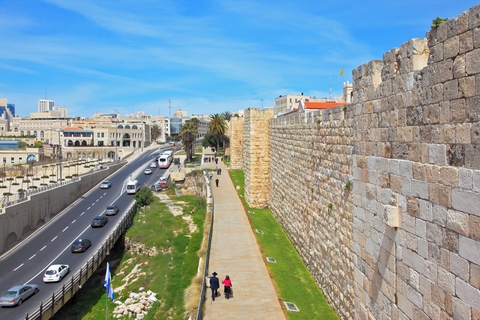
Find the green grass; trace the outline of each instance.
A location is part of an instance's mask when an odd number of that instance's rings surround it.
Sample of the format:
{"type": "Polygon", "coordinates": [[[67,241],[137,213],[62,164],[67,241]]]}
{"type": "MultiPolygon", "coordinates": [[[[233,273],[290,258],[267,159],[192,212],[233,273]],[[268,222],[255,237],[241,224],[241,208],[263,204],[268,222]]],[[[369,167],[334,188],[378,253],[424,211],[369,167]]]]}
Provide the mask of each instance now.
{"type": "MultiPolygon", "coordinates": [[[[206,212],[205,207],[198,206],[198,199],[194,196],[185,196],[173,199],[183,202],[176,204],[183,207],[184,215],[190,215],[197,229],[194,233],[190,233],[187,223],[179,216],[175,217],[169,211],[165,204],[160,202],[157,198],[147,208],[145,212],[139,210],[134,218],[134,222],[126,233],[126,237],[144,244],[150,248],[155,246],[160,253],[152,257],[142,254],[129,254],[123,253],[123,244],[119,240],[109,256],[112,276],[112,285],[115,290],[115,299],[125,301],[131,291],[139,292],[140,287],[155,292],[162,303],[156,302],[144,319],[184,319],[184,291],[190,284],[191,280],[196,274],[199,260],[197,253],[201,245],[203,234],[203,224],[206,212]],[[124,284],[123,279],[137,265],[145,262],[149,264],[141,266],[141,271],[146,273],[120,292],[115,289],[124,284]],[[118,264],[112,261],[119,259],[118,264]],[[124,272],[121,276],[120,270],[124,272]]],[[[103,281],[105,268],[93,275],[76,296],[75,303],[70,302],[55,315],[54,319],[72,319],[93,320],[105,318],[105,310],[106,296],[103,281]]],[[[116,305],[108,300],[109,317],[113,318],[112,312],[116,305]]]]}
{"type": "Polygon", "coordinates": [[[244,199],[244,172],[240,170],[231,170],[230,173],[235,186],[241,186],[238,191],[245,206],[248,211],[255,212],[248,215],[253,229],[263,230],[264,234],[255,234],[264,257],[271,257],[275,259],[277,263],[266,263],[281,300],[287,302],[294,302],[301,312],[286,312],[289,319],[295,320],[299,319],[339,319],[334,311],[327,302],[322,292],[304,264],[297,252],[280,225],[272,214],[269,209],[253,209],[248,206],[244,199]]]}

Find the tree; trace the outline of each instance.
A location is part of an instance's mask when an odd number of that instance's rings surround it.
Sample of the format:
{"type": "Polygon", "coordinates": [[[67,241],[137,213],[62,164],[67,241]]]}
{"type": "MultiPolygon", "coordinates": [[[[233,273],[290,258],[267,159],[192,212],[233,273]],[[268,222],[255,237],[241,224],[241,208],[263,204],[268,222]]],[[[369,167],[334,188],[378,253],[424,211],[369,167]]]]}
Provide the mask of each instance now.
{"type": "Polygon", "coordinates": [[[211,119],[210,123],[208,125],[208,131],[214,135],[216,139],[216,148],[217,152],[219,151],[220,143],[220,137],[225,134],[228,128],[228,126],[223,116],[219,114],[212,114],[214,115],[210,115],[211,119]]]}
{"type": "Polygon", "coordinates": [[[152,141],[156,141],[161,134],[162,132],[161,128],[157,125],[153,125],[152,127],[151,125],[151,139],[152,141]]]}
{"type": "Polygon", "coordinates": [[[221,114],[224,117],[225,121],[230,121],[231,117],[232,119],[232,114],[230,112],[226,111],[221,114]]]}
{"type": "Polygon", "coordinates": [[[185,149],[186,155],[186,161],[192,161],[192,157],[194,152],[196,137],[198,133],[198,131],[194,123],[188,122],[187,122],[183,124],[182,125],[180,129],[180,135],[185,149]]]}
{"type": "Polygon", "coordinates": [[[134,196],[134,198],[138,205],[143,207],[148,205],[153,201],[154,197],[152,192],[151,189],[145,186],[146,187],[142,187],[134,196]]]}

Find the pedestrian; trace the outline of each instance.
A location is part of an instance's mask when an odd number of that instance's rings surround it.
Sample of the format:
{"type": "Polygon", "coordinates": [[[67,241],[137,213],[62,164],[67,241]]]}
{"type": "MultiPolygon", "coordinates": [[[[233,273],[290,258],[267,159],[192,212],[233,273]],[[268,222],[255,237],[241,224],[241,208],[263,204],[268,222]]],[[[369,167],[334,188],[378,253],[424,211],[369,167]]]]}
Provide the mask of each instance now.
{"type": "Polygon", "coordinates": [[[222,171],[220,167],[218,170],[218,175],[221,175],[221,171],[222,171]]]}
{"type": "Polygon", "coordinates": [[[228,299],[232,296],[233,296],[231,288],[232,288],[232,281],[231,281],[229,276],[227,274],[225,278],[222,282],[222,283],[224,286],[224,293],[226,298],[228,299]]]}
{"type": "Polygon", "coordinates": [[[211,173],[208,175],[210,176],[210,180],[212,180],[213,176],[213,174],[211,173]]]}
{"type": "Polygon", "coordinates": [[[218,273],[214,272],[212,274],[212,277],[210,277],[210,286],[212,293],[212,300],[215,301],[215,297],[218,295],[219,283],[219,279],[216,277],[218,273]]]}
{"type": "Polygon", "coordinates": [[[219,185],[219,180],[218,177],[215,181],[216,183],[216,187],[220,186],[219,185]]]}
{"type": "Polygon", "coordinates": [[[215,163],[218,164],[218,158],[215,158],[215,163]]]}

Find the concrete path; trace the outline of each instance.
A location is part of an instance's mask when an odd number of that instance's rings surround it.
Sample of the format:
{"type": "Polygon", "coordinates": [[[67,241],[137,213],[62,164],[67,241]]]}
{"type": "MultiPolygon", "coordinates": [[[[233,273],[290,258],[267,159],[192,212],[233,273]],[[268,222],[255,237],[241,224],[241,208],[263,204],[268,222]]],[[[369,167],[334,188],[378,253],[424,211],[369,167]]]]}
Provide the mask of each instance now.
{"type": "MultiPolygon", "coordinates": [[[[214,200],[214,227],[213,231],[208,274],[211,275],[215,270],[221,282],[228,273],[232,281],[234,297],[227,300],[224,296],[218,297],[212,302],[211,291],[208,287],[204,317],[205,320],[242,319],[286,319],[269,275],[263,258],[258,247],[255,236],[252,230],[240,199],[223,163],[219,160],[218,167],[222,169],[222,175],[213,174],[212,185],[214,200]],[[218,177],[220,187],[215,187],[215,181],[218,177]]],[[[203,163],[203,167],[216,169],[215,161],[203,163]]],[[[204,157],[213,156],[205,153],[204,157]]],[[[221,284],[221,291],[223,294],[223,288],[221,284]]]]}

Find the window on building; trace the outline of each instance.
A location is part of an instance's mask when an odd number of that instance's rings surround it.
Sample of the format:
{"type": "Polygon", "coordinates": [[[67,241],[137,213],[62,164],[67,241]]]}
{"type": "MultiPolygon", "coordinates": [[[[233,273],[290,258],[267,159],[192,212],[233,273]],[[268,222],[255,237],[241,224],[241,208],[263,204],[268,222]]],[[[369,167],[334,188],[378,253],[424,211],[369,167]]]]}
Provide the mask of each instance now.
{"type": "Polygon", "coordinates": [[[97,134],[97,138],[99,138],[100,137],[100,133],[98,132],[97,134]]]}
{"type": "Polygon", "coordinates": [[[104,133],[102,131],[101,136],[103,139],[104,137],[104,133]]]}
{"type": "Polygon", "coordinates": [[[23,159],[21,158],[23,157],[19,157],[19,163],[21,164],[23,159]]]}
{"type": "Polygon", "coordinates": [[[3,163],[5,164],[7,161],[6,157],[3,157],[3,163]]]}
{"type": "Polygon", "coordinates": [[[11,157],[11,163],[14,164],[14,157],[11,157]]]}

